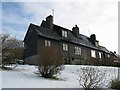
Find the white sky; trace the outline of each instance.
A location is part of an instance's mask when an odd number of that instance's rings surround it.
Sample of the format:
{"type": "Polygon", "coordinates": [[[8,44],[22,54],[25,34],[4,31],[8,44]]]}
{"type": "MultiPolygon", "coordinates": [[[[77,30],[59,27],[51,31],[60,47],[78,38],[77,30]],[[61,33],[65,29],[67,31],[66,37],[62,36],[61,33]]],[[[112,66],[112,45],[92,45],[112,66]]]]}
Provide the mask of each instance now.
{"type": "MultiPolygon", "coordinates": [[[[51,0],[29,0],[32,3],[24,3],[28,1],[28,0],[2,0],[4,2],[10,1],[13,2],[25,2],[21,4],[19,4],[21,7],[21,11],[24,15],[24,18],[22,19],[18,16],[22,16],[18,14],[19,10],[14,17],[16,17],[11,19],[13,20],[9,20],[9,23],[14,23],[14,21],[18,23],[19,24],[21,24],[20,20],[20,18],[23,22],[22,24],[26,25],[27,26],[26,30],[24,30],[20,31],[21,35],[23,34],[23,38],[24,38],[24,34],[26,33],[28,26],[30,22],[36,24],[40,25],[41,21],[47,16],[51,14],[52,14],[52,9],[54,9],[54,24],[56,24],[62,26],[71,30],[74,25],[77,24],[79,28],[81,34],[83,34],[87,36],[90,36],[90,34],[96,34],[96,37],[99,42],[100,45],[105,46],[108,50],[112,51],[116,51],[118,54],[118,1],[120,0],[77,0],[72,0],[68,1],[68,0],[65,2],[64,0],[60,1],[56,0],[49,1],[51,0]],[[59,2],[56,2],[57,1],[59,2]]],[[[12,28],[10,28],[5,29],[8,30],[12,28]]],[[[4,17],[7,18],[7,17],[8,16],[4,17]]],[[[17,30],[16,33],[18,32],[17,30]]]]}

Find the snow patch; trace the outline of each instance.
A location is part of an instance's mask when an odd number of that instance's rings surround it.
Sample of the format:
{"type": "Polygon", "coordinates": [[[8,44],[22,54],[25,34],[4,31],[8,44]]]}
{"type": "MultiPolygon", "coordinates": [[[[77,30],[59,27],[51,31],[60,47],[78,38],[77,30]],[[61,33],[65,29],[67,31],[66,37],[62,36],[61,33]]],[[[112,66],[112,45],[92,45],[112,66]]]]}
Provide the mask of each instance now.
{"type": "MultiPolygon", "coordinates": [[[[57,77],[61,79],[60,80],[56,80],[46,79],[42,77],[40,77],[37,73],[36,75],[37,71],[37,68],[34,66],[24,65],[20,65],[13,70],[9,70],[9,71],[4,70],[1,72],[0,70],[0,74],[2,78],[2,80],[0,79],[2,81],[2,85],[0,82],[0,86],[2,86],[2,88],[80,88],[79,83],[79,79],[77,70],[79,70],[81,68],[88,67],[84,65],[65,65],[64,71],[63,69],[61,72],[61,74],[58,74],[57,77]]],[[[106,79],[107,79],[105,83],[109,83],[109,82],[112,78],[116,78],[118,71],[117,73],[118,68],[116,67],[107,67],[99,66],[100,70],[103,71],[101,70],[106,70],[106,76],[107,74],[106,79]]],[[[94,66],[88,66],[91,67],[97,68],[94,66]]]]}

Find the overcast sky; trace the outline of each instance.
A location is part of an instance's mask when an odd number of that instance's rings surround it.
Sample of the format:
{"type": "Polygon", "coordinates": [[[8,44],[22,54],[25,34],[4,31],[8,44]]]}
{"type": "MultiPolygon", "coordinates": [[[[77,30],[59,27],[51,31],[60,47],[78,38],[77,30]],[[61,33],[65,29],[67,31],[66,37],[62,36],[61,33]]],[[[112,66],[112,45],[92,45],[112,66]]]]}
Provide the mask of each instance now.
{"type": "Polygon", "coordinates": [[[56,24],[69,29],[71,30],[72,28],[76,23],[78,26],[80,31],[79,32],[87,36],[90,36],[90,34],[96,34],[96,37],[99,42],[99,43],[101,46],[105,46],[108,50],[112,51],[116,51],[118,54],[118,1],[120,0],[77,0],[79,1],[72,0],[71,2],[65,1],[64,2],[59,0],[59,2],[57,2],[57,0],[50,2],[47,0],[47,2],[39,2],[37,2],[42,0],[29,0],[30,2],[23,0],[2,0],[2,32],[10,33],[11,34],[22,40],[23,40],[29,25],[31,23],[38,25],[40,25],[41,21],[47,16],[51,14],[52,14],[52,9],[54,9],[54,24],[56,24]],[[22,2],[17,2],[20,1],[22,2]]]}

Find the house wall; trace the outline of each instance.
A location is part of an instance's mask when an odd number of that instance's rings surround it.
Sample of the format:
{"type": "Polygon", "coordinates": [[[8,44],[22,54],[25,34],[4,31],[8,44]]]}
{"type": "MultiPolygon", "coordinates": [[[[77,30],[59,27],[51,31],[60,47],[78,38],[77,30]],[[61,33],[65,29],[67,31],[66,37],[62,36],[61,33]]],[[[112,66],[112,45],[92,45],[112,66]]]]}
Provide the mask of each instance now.
{"type": "MultiPolygon", "coordinates": [[[[58,41],[47,38],[41,37],[40,36],[37,40],[37,49],[38,47],[37,52],[38,53],[43,51],[39,51],[45,46],[45,40],[47,40],[51,41],[51,47],[53,47],[53,48],[61,50],[63,54],[66,64],[84,64],[89,61],[90,62],[97,60],[99,60],[99,51],[95,50],[96,52],[96,58],[91,57],[91,49],[89,48],[78,45],[72,44],[67,42],[61,41],[63,42],[58,42],[58,41]],[[80,47],[81,47],[81,55],[75,55],[75,46],[80,47]],[[63,45],[62,47],[63,43],[68,44],[68,51],[63,51],[63,45]]],[[[103,56],[102,57],[103,59],[103,56]]]]}
{"type": "Polygon", "coordinates": [[[36,62],[37,58],[37,55],[32,55],[32,56],[25,58],[25,63],[28,64],[32,65],[36,65],[37,61],[36,62]]]}
{"type": "MultiPolygon", "coordinates": [[[[100,60],[99,55],[99,51],[95,50],[96,54],[96,58],[91,57],[91,51],[92,49],[82,46],[67,42],[63,41],[60,42],[55,40],[39,36],[37,36],[35,32],[32,32],[30,36],[30,32],[29,35],[26,39],[25,45],[27,45],[27,47],[25,51],[26,58],[26,62],[30,64],[33,64],[31,63],[35,64],[36,62],[37,54],[40,52],[42,52],[41,49],[42,48],[45,46],[45,40],[47,40],[51,41],[51,47],[53,47],[53,48],[61,50],[63,54],[65,61],[66,64],[85,64],[87,61],[87,63],[92,62],[94,63],[95,61],[100,60]],[[75,55],[75,46],[80,47],[81,49],[81,55],[75,55]],[[68,51],[63,51],[63,47],[62,45],[63,43],[68,44],[68,51]]],[[[106,58],[107,57],[105,53],[102,53],[102,57],[101,60],[106,58]]]]}
{"type": "MultiPolygon", "coordinates": [[[[84,64],[88,63],[88,64],[92,62],[93,63],[97,64],[97,61],[108,60],[107,54],[104,52],[96,50],[94,50],[96,52],[96,58],[91,57],[91,51],[92,50],[91,48],[79,45],[78,44],[70,43],[68,39],[68,41],[66,40],[70,37],[68,33],[68,38],[63,39],[65,40],[58,41],[53,39],[47,38],[40,36],[38,36],[38,34],[35,30],[34,31],[32,27],[29,27],[29,29],[27,33],[27,36],[25,40],[25,53],[26,63],[33,64],[31,63],[35,64],[36,63],[37,55],[40,53],[38,52],[42,52],[42,49],[45,45],[45,40],[47,40],[51,41],[51,47],[53,47],[53,48],[61,50],[63,54],[65,61],[66,64],[84,64]],[[81,49],[81,55],[75,55],[75,46],[80,47],[81,49]],[[63,43],[68,44],[68,51],[63,51],[63,43]],[[102,54],[102,58],[100,60],[99,56],[99,52],[103,53],[102,54]]],[[[58,29],[56,32],[60,35],[61,35],[61,30],[58,29]]]]}
{"type": "Polygon", "coordinates": [[[26,61],[27,59],[28,58],[32,56],[36,55],[37,51],[36,53],[37,47],[37,33],[34,29],[33,31],[31,27],[30,26],[26,36],[24,43],[25,48],[24,53],[25,58],[25,63],[28,63],[28,61],[26,61]]]}
{"type": "Polygon", "coordinates": [[[78,45],[73,44],[66,42],[61,42],[59,50],[60,49],[61,49],[64,55],[65,60],[67,64],[85,64],[87,60],[88,61],[91,62],[92,60],[94,61],[97,60],[95,61],[99,60],[99,51],[95,50],[96,54],[96,58],[91,57],[91,49],[89,48],[78,45]],[[81,49],[81,55],[76,55],[75,52],[75,46],[82,48],[81,49]],[[68,44],[68,51],[63,51],[62,49],[62,45],[63,43],[68,44]]]}
{"type": "Polygon", "coordinates": [[[86,53],[86,49],[84,47],[77,45],[69,43],[67,43],[68,45],[68,52],[64,51],[63,51],[65,54],[65,58],[68,58],[69,59],[69,63],[72,64],[79,64],[83,63],[83,60],[84,62],[86,55],[87,57],[86,53]],[[82,48],[81,49],[81,55],[76,55],[75,52],[75,46],[82,48]]]}
{"type": "Polygon", "coordinates": [[[37,39],[37,52],[38,54],[40,50],[45,47],[45,40],[47,40],[51,41],[51,47],[55,48],[56,49],[60,48],[59,47],[59,42],[55,40],[43,37],[39,36],[37,39]]]}

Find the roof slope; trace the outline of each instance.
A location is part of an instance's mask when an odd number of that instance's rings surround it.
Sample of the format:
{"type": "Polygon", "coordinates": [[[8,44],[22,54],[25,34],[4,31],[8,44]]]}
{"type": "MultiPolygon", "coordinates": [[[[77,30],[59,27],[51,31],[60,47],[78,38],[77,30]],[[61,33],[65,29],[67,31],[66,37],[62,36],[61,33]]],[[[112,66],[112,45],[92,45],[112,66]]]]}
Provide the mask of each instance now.
{"type": "Polygon", "coordinates": [[[50,29],[42,26],[38,26],[33,24],[30,25],[32,26],[30,27],[35,28],[33,29],[37,31],[38,35],[48,38],[60,41],[61,40],[69,42],[80,45],[94,49],[108,53],[109,53],[111,52],[104,47],[102,46],[95,47],[97,46],[95,46],[91,43],[90,38],[84,35],[80,34],[79,35],[80,38],[77,38],[73,33],[73,32],[68,29],[62,27],[54,24],[54,28],[55,27],[62,30],[62,29],[67,30],[69,37],[67,39],[63,37],[57,33],[50,29]]]}

